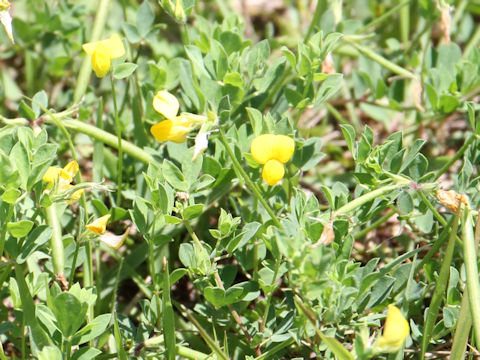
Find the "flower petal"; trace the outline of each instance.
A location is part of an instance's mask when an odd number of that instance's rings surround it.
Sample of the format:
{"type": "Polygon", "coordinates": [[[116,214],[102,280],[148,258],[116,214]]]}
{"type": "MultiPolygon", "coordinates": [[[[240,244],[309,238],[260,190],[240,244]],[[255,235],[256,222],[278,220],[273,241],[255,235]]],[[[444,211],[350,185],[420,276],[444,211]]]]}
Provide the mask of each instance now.
{"type": "Polygon", "coordinates": [[[91,223],[86,225],[85,227],[90,230],[96,234],[100,235],[104,233],[106,229],[106,226],[111,216],[112,215],[108,214],[96,219],[92,222],[91,223]]]}
{"type": "Polygon", "coordinates": [[[265,134],[257,137],[253,140],[251,144],[250,151],[253,157],[257,162],[261,164],[265,164],[269,160],[274,159],[274,149],[275,135],[271,134],[265,134]]]}
{"type": "Polygon", "coordinates": [[[283,163],[288,162],[292,156],[294,152],[295,143],[293,139],[287,136],[283,135],[276,135],[274,141],[273,158],[283,163]]]}
{"type": "Polygon", "coordinates": [[[265,163],[262,173],[262,176],[265,181],[271,186],[275,184],[283,178],[285,172],[284,167],[282,163],[276,160],[270,160],[265,163]]]}
{"type": "Polygon", "coordinates": [[[82,49],[89,55],[93,55],[93,53],[95,50],[95,49],[100,42],[98,41],[94,41],[96,42],[92,42],[86,43],[82,45],[82,49]]]}
{"type": "Polygon", "coordinates": [[[110,69],[111,63],[111,58],[108,52],[108,48],[101,44],[98,44],[93,53],[91,61],[92,67],[96,74],[100,78],[106,76],[110,69]]]}
{"type": "Polygon", "coordinates": [[[157,141],[163,142],[164,141],[168,141],[171,129],[173,126],[173,121],[171,120],[164,120],[159,123],[152,126],[150,130],[151,134],[155,137],[157,141]]]}
{"type": "Polygon", "coordinates": [[[179,103],[176,97],[167,91],[166,90],[158,91],[153,99],[153,103],[152,104],[154,109],[163,116],[168,119],[173,119],[177,114],[179,110],[179,103]]]}
{"type": "Polygon", "coordinates": [[[117,58],[121,57],[125,55],[125,48],[122,40],[118,34],[114,34],[109,38],[107,39],[102,41],[102,44],[107,48],[110,58],[117,58]]]}
{"type": "Polygon", "coordinates": [[[79,169],[79,167],[78,163],[74,160],[72,161],[71,161],[62,169],[61,176],[65,179],[70,181],[71,182],[73,178],[77,173],[79,169]]]}
{"type": "Polygon", "coordinates": [[[399,350],[402,346],[410,331],[408,322],[405,318],[401,312],[397,307],[393,305],[389,305],[384,329],[382,336],[378,339],[378,347],[380,351],[385,352],[395,352],[399,350]]]}
{"type": "Polygon", "coordinates": [[[62,168],[55,166],[50,166],[45,173],[42,178],[42,180],[51,184],[56,183],[54,182],[58,181],[60,174],[63,170],[62,168]]]}

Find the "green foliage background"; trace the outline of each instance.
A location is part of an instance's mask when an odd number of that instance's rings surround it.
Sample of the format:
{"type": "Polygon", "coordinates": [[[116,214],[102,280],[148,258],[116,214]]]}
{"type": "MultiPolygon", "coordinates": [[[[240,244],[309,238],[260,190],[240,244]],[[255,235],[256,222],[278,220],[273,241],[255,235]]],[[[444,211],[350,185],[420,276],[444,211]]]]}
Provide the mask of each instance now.
{"type": "Polygon", "coordinates": [[[0,31],[0,254],[0,322],[1,358],[76,359],[136,358],[183,359],[368,359],[422,359],[427,350],[435,357],[465,358],[465,342],[477,348],[480,338],[480,311],[474,232],[478,205],[478,103],[480,88],[480,3],[476,1],[413,0],[397,1],[341,0],[255,1],[134,0],[16,1],[11,6],[15,45],[0,31]],[[193,162],[194,132],[186,143],[156,143],[149,128],[163,119],[151,106],[156,91],[167,89],[179,99],[182,111],[209,116],[209,148],[193,162]],[[268,187],[250,153],[251,139],[266,132],[294,137],[296,146],[282,183],[268,187]],[[111,78],[97,79],[90,70],[90,57],[82,52],[81,44],[115,34],[121,35],[127,51],[124,57],[113,60],[111,78]],[[81,172],[75,179],[76,188],[86,188],[85,196],[75,205],[46,192],[42,176],[50,165],[63,166],[72,159],[79,161],[81,172]],[[376,354],[372,345],[380,334],[386,307],[396,303],[410,323],[411,332],[402,350],[389,354],[376,354]],[[85,224],[109,212],[109,231],[117,235],[130,231],[123,247],[115,251],[85,231],[85,224]],[[469,207],[456,217],[435,198],[442,188],[468,196],[469,207]],[[64,277],[55,269],[55,238],[61,245],[64,277]]]}

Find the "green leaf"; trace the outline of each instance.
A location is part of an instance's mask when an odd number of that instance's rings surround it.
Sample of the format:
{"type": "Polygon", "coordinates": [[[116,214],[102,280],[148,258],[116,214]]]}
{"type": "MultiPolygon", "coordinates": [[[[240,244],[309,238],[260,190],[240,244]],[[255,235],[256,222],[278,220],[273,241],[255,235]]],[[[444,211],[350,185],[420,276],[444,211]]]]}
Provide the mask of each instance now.
{"type": "Polygon", "coordinates": [[[96,317],[91,321],[87,324],[74,335],[71,341],[72,345],[80,345],[88,342],[93,339],[97,338],[105,332],[112,318],[112,314],[103,314],[96,317]]]}
{"type": "Polygon", "coordinates": [[[136,21],[136,25],[138,32],[141,37],[145,37],[151,29],[154,21],[154,15],[149,5],[148,1],[144,1],[140,7],[137,13],[136,21]]]}
{"type": "Polygon", "coordinates": [[[10,204],[15,204],[16,201],[21,194],[21,191],[17,189],[9,189],[4,192],[2,196],[2,201],[3,201],[10,204]]]}
{"type": "Polygon", "coordinates": [[[10,160],[16,167],[20,176],[22,189],[27,190],[27,186],[28,178],[30,174],[30,166],[29,159],[27,151],[22,143],[18,141],[13,148],[10,154],[10,160]]]}
{"type": "Polygon", "coordinates": [[[88,307],[88,303],[82,303],[73,295],[67,292],[57,295],[52,301],[52,311],[55,315],[58,327],[64,336],[68,338],[76,332],[84,322],[88,307]]]}
{"type": "Polygon", "coordinates": [[[17,258],[17,263],[21,264],[27,260],[28,256],[32,254],[35,251],[41,246],[49,241],[52,235],[52,228],[46,225],[42,225],[37,227],[32,231],[28,235],[20,250],[20,252],[17,258]]]}
{"type": "Polygon", "coordinates": [[[32,228],[34,224],[32,221],[28,220],[20,220],[22,221],[15,222],[11,222],[7,223],[7,229],[10,234],[14,237],[19,238],[25,237],[30,231],[32,228]]]}
{"type": "Polygon", "coordinates": [[[46,346],[37,354],[38,360],[63,360],[63,356],[61,351],[60,350],[60,349],[55,346],[46,346]]]}
{"type": "Polygon", "coordinates": [[[22,100],[19,105],[18,110],[19,115],[29,120],[34,120],[37,118],[36,117],[35,113],[31,107],[30,107],[22,100]]]}
{"type": "Polygon", "coordinates": [[[48,108],[48,97],[45,91],[41,90],[34,95],[32,99],[32,108],[35,114],[35,118],[39,117],[42,111],[42,108],[48,108]]]}
{"type": "Polygon", "coordinates": [[[186,207],[183,211],[183,219],[186,220],[190,220],[195,218],[201,215],[203,210],[204,205],[202,204],[197,204],[186,207]]]}
{"type": "Polygon", "coordinates": [[[229,84],[238,87],[243,87],[244,82],[242,77],[238,72],[234,72],[232,73],[228,73],[224,76],[223,81],[225,84],[229,84]]]}
{"type": "Polygon", "coordinates": [[[355,131],[352,125],[346,124],[342,124],[344,125],[340,125],[343,135],[347,143],[348,148],[354,159],[354,161],[356,157],[355,144],[355,140],[356,136],[355,131]]]}
{"type": "Polygon", "coordinates": [[[173,187],[178,190],[183,191],[188,191],[188,185],[185,180],[185,178],[182,173],[175,164],[170,161],[165,159],[163,162],[162,167],[163,174],[167,182],[173,187]]]}
{"type": "Polygon", "coordinates": [[[213,304],[214,306],[219,307],[229,305],[242,300],[242,296],[244,292],[243,288],[234,286],[230,287],[226,291],[218,287],[210,287],[205,287],[203,294],[207,300],[213,304]]]}
{"type": "Polygon", "coordinates": [[[133,73],[137,68],[137,64],[131,63],[125,62],[127,63],[122,63],[116,66],[113,72],[113,74],[114,78],[118,79],[122,79],[127,77],[133,73]]]}
{"type": "Polygon", "coordinates": [[[101,354],[103,352],[102,351],[95,348],[89,347],[82,347],[74,352],[70,359],[73,360],[88,360],[95,359],[97,355],[101,354]]]}

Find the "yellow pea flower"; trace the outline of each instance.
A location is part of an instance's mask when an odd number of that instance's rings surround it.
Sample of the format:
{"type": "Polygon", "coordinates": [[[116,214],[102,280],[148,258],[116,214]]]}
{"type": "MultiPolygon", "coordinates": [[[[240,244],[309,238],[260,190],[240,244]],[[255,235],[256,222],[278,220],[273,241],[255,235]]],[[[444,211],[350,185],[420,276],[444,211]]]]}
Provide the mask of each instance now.
{"type": "Polygon", "coordinates": [[[150,130],[151,134],[159,141],[171,141],[177,143],[186,142],[188,133],[207,120],[205,116],[188,113],[181,113],[178,117],[177,115],[179,108],[179,103],[176,97],[167,91],[165,89],[157,92],[152,102],[153,107],[157,112],[166,117],[166,119],[157,124],[153,125],[150,130]]]}
{"type": "Polygon", "coordinates": [[[404,342],[409,334],[410,330],[408,322],[405,318],[401,312],[397,307],[393,305],[389,305],[383,333],[381,337],[377,340],[375,348],[379,352],[384,352],[391,353],[396,352],[401,349],[404,342]]]}
{"type": "Polygon", "coordinates": [[[283,178],[285,172],[284,167],[284,165],[280,162],[276,160],[272,159],[273,160],[268,160],[265,164],[263,168],[262,175],[263,179],[271,186],[275,184],[283,178]]]}
{"type": "Polygon", "coordinates": [[[101,235],[105,233],[106,227],[107,224],[111,216],[112,215],[108,214],[96,219],[89,224],[88,223],[85,227],[93,232],[98,235],[101,235]]]}
{"type": "MultiPolygon", "coordinates": [[[[55,183],[57,183],[57,191],[60,192],[66,191],[73,187],[71,184],[72,181],[79,169],[79,164],[75,161],[71,161],[63,168],[55,166],[50,166],[45,173],[42,178],[42,180],[48,183],[47,188],[48,190],[52,189],[55,183]]],[[[70,200],[78,200],[82,194],[84,190],[82,189],[76,191],[70,196],[70,200]]]]}
{"type": "Polygon", "coordinates": [[[90,42],[82,45],[83,50],[89,55],[91,56],[92,67],[98,77],[101,78],[105,76],[109,72],[111,64],[111,59],[122,57],[125,53],[125,49],[123,43],[118,34],[113,34],[110,38],[94,42],[90,42]]]}
{"type": "Polygon", "coordinates": [[[283,164],[289,161],[293,154],[294,150],[294,139],[284,135],[262,134],[254,139],[251,144],[250,151],[254,160],[263,165],[262,178],[270,185],[274,185],[283,178],[285,171],[283,164]]]}
{"type": "Polygon", "coordinates": [[[9,9],[11,5],[9,1],[5,0],[0,0],[0,22],[4,28],[5,31],[11,42],[14,43],[14,41],[12,31],[12,18],[9,12],[9,9]]]}

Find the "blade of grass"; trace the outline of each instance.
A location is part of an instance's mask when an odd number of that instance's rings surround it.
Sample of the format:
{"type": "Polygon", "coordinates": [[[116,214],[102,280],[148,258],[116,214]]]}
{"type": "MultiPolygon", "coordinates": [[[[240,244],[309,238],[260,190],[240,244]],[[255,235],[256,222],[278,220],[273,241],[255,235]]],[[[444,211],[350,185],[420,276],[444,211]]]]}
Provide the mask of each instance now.
{"type": "Polygon", "coordinates": [[[398,10],[402,9],[405,5],[409,4],[411,0],[406,0],[401,3],[397,5],[380,16],[375,18],[374,20],[369,23],[359,30],[357,32],[358,34],[366,32],[366,31],[375,26],[385,21],[391,17],[391,15],[395,14],[398,10]]]}
{"type": "Polygon", "coordinates": [[[168,268],[168,263],[166,258],[164,256],[163,261],[163,288],[162,311],[162,325],[164,333],[164,340],[167,353],[167,360],[175,360],[176,352],[175,325],[174,313],[170,296],[170,280],[168,268]]]}
{"type": "Polygon", "coordinates": [[[450,276],[450,266],[452,261],[456,237],[458,226],[458,222],[460,214],[460,206],[455,214],[445,254],[442,262],[440,271],[432,297],[424,327],[421,348],[420,358],[423,358],[427,349],[438,314],[450,276]]]}
{"type": "Polygon", "coordinates": [[[114,324],[114,334],[115,342],[117,349],[117,354],[120,360],[127,360],[128,358],[123,346],[122,340],[120,332],[118,323],[117,314],[115,310],[114,310],[113,314],[114,324]]]}
{"type": "Polygon", "coordinates": [[[464,250],[464,260],[466,268],[467,282],[467,287],[472,319],[474,328],[475,340],[476,344],[480,344],[480,292],[479,277],[475,247],[475,242],[472,223],[472,217],[468,208],[466,208],[463,217],[462,230],[462,234],[464,250]]]}
{"type": "Polygon", "coordinates": [[[472,326],[472,321],[469,300],[468,294],[468,290],[465,290],[463,295],[461,304],[460,311],[457,322],[451,350],[450,360],[463,360],[465,357],[466,348],[470,331],[472,326]]]}

